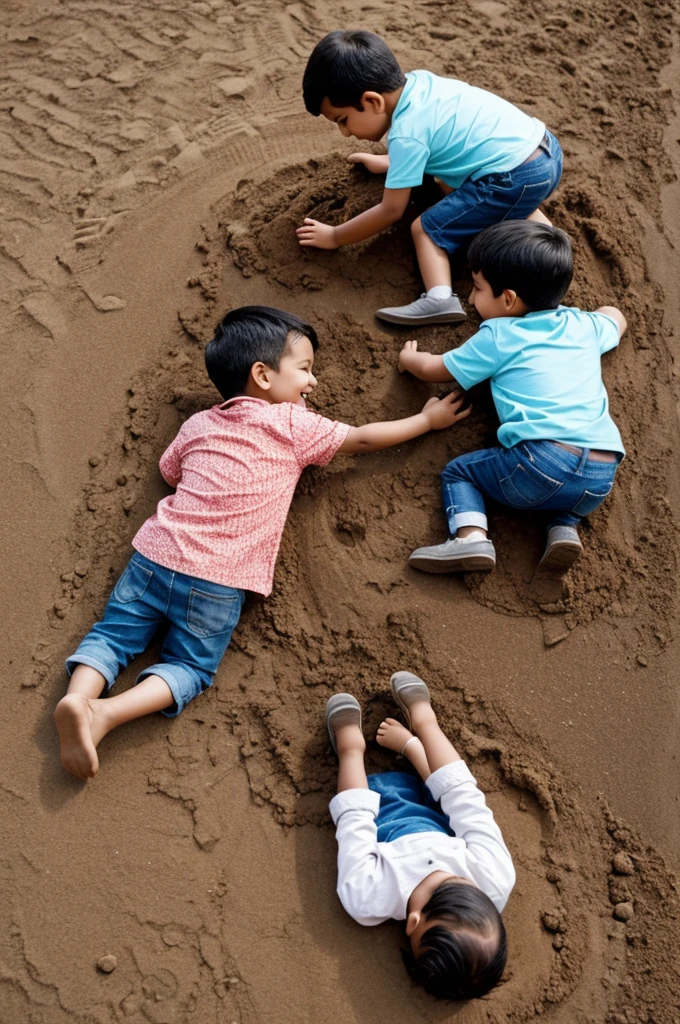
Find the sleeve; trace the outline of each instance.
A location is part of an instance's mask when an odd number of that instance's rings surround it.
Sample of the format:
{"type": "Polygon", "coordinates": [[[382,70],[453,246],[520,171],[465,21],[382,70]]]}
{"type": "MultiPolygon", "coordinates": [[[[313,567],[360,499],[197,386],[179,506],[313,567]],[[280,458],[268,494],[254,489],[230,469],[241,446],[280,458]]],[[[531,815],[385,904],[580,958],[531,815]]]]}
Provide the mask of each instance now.
{"type": "Polygon", "coordinates": [[[619,328],[616,322],[610,317],[605,314],[593,312],[586,315],[591,319],[599,345],[600,353],[603,354],[618,346],[620,341],[619,328]]]}
{"type": "Polygon", "coordinates": [[[372,926],[382,923],[392,916],[387,906],[388,901],[383,869],[378,847],[375,819],[379,810],[380,798],[379,794],[367,789],[354,789],[340,792],[330,801],[330,812],[336,827],[336,837],[338,844],[338,870],[337,893],[345,911],[361,925],[372,926]]]}
{"type": "Polygon", "coordinates": [[[308,409],[291,404],[290,430],[296,457],[302,467],[310,465],[324,466],[331,460],[343,443],[351,429],[349,425],[328,419],[308,409]]]}
{"type": "Polygon", "coordinates": [[[442,358],[446,369],[465,390],[489,378],[500,369],[504,361],[504,357],[499,351],[494,332],[490,325],[483,324],[478,332],[457,349],[444,353],[442,358]]]}
{"type": "Polygon", "coordinates": [[[439,801],[457,837],[465,842],[465,857],[470,876],[491,899],[499,911],[503,909],[514,885],[516,876],[511,857],[485,798],[464,761],[458,761],[436,770],[428,779],[426,784],[434,799],[439,801]]]}
{"type": "Polygon", "coordinates": [[[421,141],[406,135],[388,139],[389,167],[385,182],[385,188],[396,189],[419,186],[422,182],[430,152],[428,147],[421,141]]]}
{"type": "Polygon", "coordinates": [[[167,483],[175,488],[181,479],[182,457],[185,445],[185,425],[184,423],[173,441],[160,458],[159,463],[160,472],[167,483]]]}

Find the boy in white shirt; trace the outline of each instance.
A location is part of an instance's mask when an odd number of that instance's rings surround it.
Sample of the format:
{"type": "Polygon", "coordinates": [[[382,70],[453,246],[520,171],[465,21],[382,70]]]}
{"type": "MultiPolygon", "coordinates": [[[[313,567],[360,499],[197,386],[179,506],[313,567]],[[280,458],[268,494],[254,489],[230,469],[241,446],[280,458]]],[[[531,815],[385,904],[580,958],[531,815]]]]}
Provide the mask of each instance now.
{"type": "Polygon", "coordinates": [[[392,51],[382,39],[369,31],[333,31],[318,43],[308,61],[302,84],[306,110],[336,123],[342,135],[378,142],[387,132],[388,154],[354,153],[349,161],[364,164],[371,173],[387,173],[382,203],[336,227],[307,218],[296,234],[301,245],[331,249],[368,238],[398,221],[406,211],[413,188],[422,184],[425,173],[437,177],[448,194],[413,222],[412,231],[418,262],[426,291],[419,299],[405,306],[383,308],[375,314],[384,321],[411,326],[458,321],[466,317],[457,295],[453,294],[449,256],[466,245],[483,228],[506,219],[536,219],[547,222],[537,207],[557,188],[563,167],[560,144],[541,122],[495,94],[454,79],[441,77],[421,69],[404,75],[392,51]]]}
{"type": "Polygon", "coordinates": [[[407,757],[425,785],[412,776],[399,771],[367,776],[364,765],[365,742],[361,729],[361,709],[354,696],[338,693],[329,699],[326,712],[327,731],[339,758],[338,793],[329,804],[338,843],[338,895],[346,911],[361,925],[377,925],[389,919],[405,920],[410,949],[401,954],[412,978],[436,998],[466,999],[484,996],[501,979],[507,955],[507,938],[500,914],[516,881],[512,860],[486,801],[465,763],[439,727],[425,682],[409,672],[396,672],[390,681],[393,695],[413,731],[388,718],[378,727],[377,742],[407,757]]]}

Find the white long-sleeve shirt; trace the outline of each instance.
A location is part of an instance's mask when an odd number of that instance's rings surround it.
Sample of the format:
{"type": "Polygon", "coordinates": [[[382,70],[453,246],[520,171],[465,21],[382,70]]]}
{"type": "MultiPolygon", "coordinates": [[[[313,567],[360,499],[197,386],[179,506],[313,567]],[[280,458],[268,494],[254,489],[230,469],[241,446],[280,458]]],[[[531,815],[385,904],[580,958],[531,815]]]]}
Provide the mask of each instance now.
{"type": "Polygon", "coordinates": [[[460,760],[438,769],[427,779],[426,784],[433,798],[440,801],[456,837],[435,831],[408,834],[389,842],[378,842],[375,820],[379,809],[380,795],[368,789],[351,789],[339,793],[330,801],[330,812],[336,827],[338,846],[338,877],[337,892],[344,908],[358,923],[368,926],[377,925],[389,919],[405,920],[409,897],[418,884],[432,872],[442,871],[472,880],[493,902],[499,912],[503,910],[515,882],[515,873],[511,858],[492,813],[465,762],[460,760]]]}

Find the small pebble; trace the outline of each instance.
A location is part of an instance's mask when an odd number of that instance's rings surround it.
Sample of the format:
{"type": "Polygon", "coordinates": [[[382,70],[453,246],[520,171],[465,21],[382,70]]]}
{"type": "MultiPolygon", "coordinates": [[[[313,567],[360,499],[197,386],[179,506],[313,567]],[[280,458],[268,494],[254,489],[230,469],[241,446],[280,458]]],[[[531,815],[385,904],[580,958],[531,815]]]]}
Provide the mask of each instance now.
{"type": "Polygon", "coordinates": [[[101,460],[98,456],[91,456],[89,459],[89,465],[94,468],[98,466],[100,464],[101,460]]]}
{"type": "Polygon", "coordinates": [[[620,921],[628,921],[634,916],[634,908],[632,902],[624,902],[616,905],[613,911],[614,918],[620,921]]]}
{"type": "Polygon", "coordinates": [[[108,974],[114,971],[117,966],[117,958],[114,956],[109,954],[101,957],[97,962],[97,968],[104,973],[108,974]]]}
{"type": "Polygon", "coordinates": [[[648,659],[643,655],[638,655],[637,658],[637,662],[640,666],[645,667],[649,666],[648,665],[648,659]]]}
{"type": "Polygon", "coordinates": [[[120,486],[125,486],[127,483],[127,477],[125,474],[121,474],[116,478],[116,483],[120,486]]]}
{"type": "Polygon", "coordinates": [[[89,568],[86,562],[79,561],[74,567],[74,571],[76,575],[80,577],[84,577],[87,575],[89,568]]]}
{"type": "Polygon", "coordinates": [[[630,856],[624,851],[619,851],[613,859],[612,863],[613,869],[616,874],[629,876],[634,874],[635,870],[634,864],[630,856]]]}

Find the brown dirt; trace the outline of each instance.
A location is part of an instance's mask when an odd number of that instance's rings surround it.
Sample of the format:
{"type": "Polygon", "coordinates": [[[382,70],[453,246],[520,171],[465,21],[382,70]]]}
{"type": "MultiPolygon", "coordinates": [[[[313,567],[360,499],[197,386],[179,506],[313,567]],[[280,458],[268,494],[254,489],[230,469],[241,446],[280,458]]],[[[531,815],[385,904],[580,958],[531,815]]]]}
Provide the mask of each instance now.
{"type": "MultiPolygon", "coordinates": [[[[0,49],[2,409],[3,634],[6,667],[1,800],[0,1022],[7,1024],[359,1021],[524,1022],[539,1017],[557,1024],[676,1024],[680,1019],[677,894],[672,872],[678,868],[678,388],[678,121],[670,88],[678,81],[677,39],[670,4],[597,1],[587,6],[495,2],[348,5],[208,2],[154,4],[48,0],[4,5],[0,49]],[[312,318],[320,330],[318,409],[350,423],[409,413],[430,393],[395,372],[399,334],[380,331],[371,313],[418,290],[406,223],[368,243],[335,253],[300,252],[291,229],[305,214],[344,218],[370,204],[380,184],[340,159],[352,146],[301,110],[300,75],[314,40],[337,23],[365,26],[387,35],[405,67],[427,67],[498,91],[541,116],[563,141],[566,174],[546,210],[574,239],[578,271],[568,301],[588,308],[615,301],[631,323],[622,347],[605,358],[605,378],[628,452],[612,497],[584,531],[586,554],[558,591],[532,579],[541,543],[539,523],[497,509],[492,521],[500,562],[495,574],[455,580],[423,577],[404,568],[410,548],[442,534],[437,475],[449,457],[492,440],[495,422],[487,391],[472,395],[477,412],[454,431],[305,474],[293,504],[270,600],[251,599],[212,690],[174,722],[151,718],[118,731],[101,745],[101,775],[83,787],[59,767],[51,711],[65,684],[62,661],[101,610],[136,529],[164,492],[156,460],[184,417],[216,400],[202,368],[202,346],[223,310],[250,300],[281,305],[312,318]],[[410,985],[398,955],[399,925],[362,930],[344,915],[333,894],[335,845],[326,810],[335,775],[319,719],[331,689],[349,689],[363,700],[369,732],[387,711],[386,681],[401,666],[426,676],[439,711],[488,794],[516,860],[519,880],[506,914],[512,950],[506,981],[487,1001],[459,1007],[436,1004],[410,985]],[[115,970],[96,969],[101,957],[115,957],[115,970]]],[[[422,332],[427,345],[441,352],[473,333],[473,319],[460,327],[422,332]]],[[[386,755],[374,747],[370,764],[386,768],[386,755]]]]}

